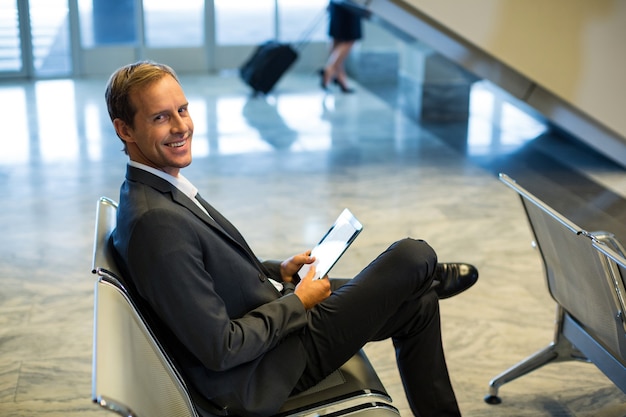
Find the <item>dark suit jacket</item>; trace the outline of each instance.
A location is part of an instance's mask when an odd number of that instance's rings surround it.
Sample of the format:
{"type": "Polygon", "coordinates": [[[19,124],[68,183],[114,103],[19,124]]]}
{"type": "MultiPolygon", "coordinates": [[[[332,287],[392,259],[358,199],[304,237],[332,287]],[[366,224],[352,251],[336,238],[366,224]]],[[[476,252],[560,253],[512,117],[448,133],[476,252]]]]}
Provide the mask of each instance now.
{"type": "Polygon", "coordinates": [[[289,395],[304,370],[306,354],[299,336],[308,322],[306,312],[298,298],[293,294],[282,295],[268,280],[269,276],[280,281],[279,263],[259,262],[237,230],[208,204],[203,203],[213,218],[206,215],[189,198],[168,182],[146,171],[129,166],[121,189],[117,223],[113,236],[113,244],[121,262],[121,268],[139,296],[152,310],[171,337],[167,342],[187,379],[207,398],[239,415],[267,415],[275,413],[289,395]]]}

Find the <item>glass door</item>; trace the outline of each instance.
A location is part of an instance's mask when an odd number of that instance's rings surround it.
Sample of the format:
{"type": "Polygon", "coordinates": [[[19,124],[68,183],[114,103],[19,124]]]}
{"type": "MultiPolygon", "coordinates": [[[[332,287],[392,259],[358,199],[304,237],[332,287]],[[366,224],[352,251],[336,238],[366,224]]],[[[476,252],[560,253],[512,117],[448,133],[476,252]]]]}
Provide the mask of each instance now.
{"type": "Polygon", "coordinates": [[[325,60],[326,48],[326,27],[325,23],[327,0],[213,0],[214,8],[214,60],[216,69],[223,69],[238,68],[260,43],[270,40],[275,40],[296,45],[305,37],[308,43],[306,53],[301,55],[297,63],[315,61],[321,63],[325,60]]]}
{"type": "Polygon", "coordinates": [[[0,0],[0,77],[36,77],[40,78],[64,76],[72,74],[72,60],[68,0],[0,0]]]}
{"type": "Polygon", "coordinates": [[[25,59],[23,49],[24,40],[22,36],[17,0],[0,0],[0,73],[4,76],[15,76],[26,75],[26,69],[29,65],[25,65],[25,59]]]}
{"type": "Polygon", "coordinates": [[[206,11],[204,0],[186,0],[177,2],[169,0],[143,0],[144,57],[172,65],[178,72],[197,71],[207,71],[209,67],[208,43],[205,32],[206,11]]]}
{"type": "Polygon", "coordinates": [[[142,59],[150,59],[172,65],[178,72],[205,72],[235,69],[240,67],[258,45],[268,40],[277,40],[296,44],[306,35],[307,44],[305,53],[301,53],[296,65],[320,66],[327,54],[325,12],[328,0],[186,0],[175,2],[168,0],[0,0],[0,77],[18,77],[41,78],[72,76],[108,75],[118,67],[142,59]]]}
{"type": "Polygon", "coordinates": [[[205,32],[205,5],[203,0],[189,0],[174,2],[167,0],[78,0],[81,41],[81,73],[85,75],[100,74],[109,74],[118,67],[142,59],[149,59],[172,65],[178,71],[196,71],[207,70],[209,63],[205,32]]]}

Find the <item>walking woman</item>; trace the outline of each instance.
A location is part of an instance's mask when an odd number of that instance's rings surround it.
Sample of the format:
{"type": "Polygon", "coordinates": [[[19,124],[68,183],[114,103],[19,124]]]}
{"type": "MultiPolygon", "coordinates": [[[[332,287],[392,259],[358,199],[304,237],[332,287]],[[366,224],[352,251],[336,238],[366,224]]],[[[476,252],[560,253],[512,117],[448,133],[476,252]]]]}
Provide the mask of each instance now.
{"type": "Polygon", "coordinates": [[[348,86],[346,73],[344,63],[349,54],[352,47],[356,41],[362,38],[361,17],[350,10],[339,2],[335,2],[331,0],[328,7],[329,17],[329,31],[328,33],[332,40],[332,48],[325,66],[319,72],[321,79],[321,85],[322,89],[327,90],[330,82],[337,84],[343,93],[351,93],[355,91],[348,86]]]}

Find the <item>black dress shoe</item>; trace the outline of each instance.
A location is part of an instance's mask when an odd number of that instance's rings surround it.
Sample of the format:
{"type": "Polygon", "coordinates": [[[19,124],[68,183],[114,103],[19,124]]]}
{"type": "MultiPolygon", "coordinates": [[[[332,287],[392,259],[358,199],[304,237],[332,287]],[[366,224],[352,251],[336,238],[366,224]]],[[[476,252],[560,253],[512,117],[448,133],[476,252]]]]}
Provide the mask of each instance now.
{"type": "Polygon", "coordinates": [[[434,281],[436,282],[435,290],[440,299],[444,299],[449,298],[462,292],[474,285],[478,278],[478,271],[473,265],[462,263],[441,263],[436,266],[434,281]]]}

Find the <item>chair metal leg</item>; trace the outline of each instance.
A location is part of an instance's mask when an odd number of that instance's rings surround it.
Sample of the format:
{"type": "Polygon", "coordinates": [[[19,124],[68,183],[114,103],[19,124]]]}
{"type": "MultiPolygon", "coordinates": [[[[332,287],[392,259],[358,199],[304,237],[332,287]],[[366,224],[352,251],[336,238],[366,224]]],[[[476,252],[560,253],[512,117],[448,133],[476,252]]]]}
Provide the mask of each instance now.
{"type": "Polygon", "coordinates": [[[557,306],[555,333],[553,342],[548,346],[503,372],[490,381],[489,386],[489,394],[484,397],[485,402],[489,404],[501,404],[501,399],[498,395],[499,387],[543,366],[549,363],[556,362],[576,360],[588,361],[587,359],[569,340],[564,337],[562,332],[563,328],[564,311],[561,306],[557,306]]]}

